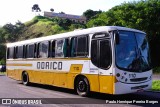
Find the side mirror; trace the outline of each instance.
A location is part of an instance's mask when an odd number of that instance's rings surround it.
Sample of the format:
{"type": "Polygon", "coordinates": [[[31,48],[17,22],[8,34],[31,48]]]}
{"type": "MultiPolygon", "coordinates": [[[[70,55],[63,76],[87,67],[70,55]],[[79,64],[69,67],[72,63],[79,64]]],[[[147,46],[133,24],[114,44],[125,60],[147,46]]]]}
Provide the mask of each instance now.
{"type": "Polygon", "coordinates": [[[115,38],[116,44],[119,44],[120,41],[119,34],[116,30],[115,34],[115,38]]]}

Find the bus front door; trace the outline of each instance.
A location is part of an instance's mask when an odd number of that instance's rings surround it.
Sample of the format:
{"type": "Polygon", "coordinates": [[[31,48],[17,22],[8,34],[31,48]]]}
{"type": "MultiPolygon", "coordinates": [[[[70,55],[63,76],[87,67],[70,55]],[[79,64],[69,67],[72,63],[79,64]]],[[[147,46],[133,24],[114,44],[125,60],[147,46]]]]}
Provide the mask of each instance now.
{"type": "Polygon", "coordinates": [[[91,47],[92,47],[91,50],[91,58],[93,65],[96,65],[94,66],[98,67],[98,71],[99,85],[99,91],[103,93],[108,93],[112,94],[113,92],[113,76],[112,69],[110,68],[112,60],[111,62],[112,55],[111,57],[111,47],[110,40],[108,39],[98,39],[96,40],[92,40],[91,47]]]}

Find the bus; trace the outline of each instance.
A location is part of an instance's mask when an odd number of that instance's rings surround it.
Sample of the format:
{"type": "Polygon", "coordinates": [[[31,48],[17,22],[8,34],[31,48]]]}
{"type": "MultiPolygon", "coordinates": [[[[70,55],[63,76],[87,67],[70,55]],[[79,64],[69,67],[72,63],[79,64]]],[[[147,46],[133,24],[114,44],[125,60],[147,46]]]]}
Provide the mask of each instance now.
{"type": "Polygon", "coordinates": [[[13,43],[7,43],[7,57],[6,64],[7,76],[13,79],[22,81],[23,85],[28,85],[31,83],[35,83],[55,86],[64,88],[73,89],[81,96],[87,96],[91,91],[96,92],[110,94],[124,94],[128,93],[139,92],[150,89],[152,84],[152,74],[151,63],[150,59],[149,46],[146,37],[146,33],[139,30],[124,27],[116,26],[99,26],[101,27],[96,27],[68,32],[54,35],[36,38],[28,40],[20,41],[13,43]]]}

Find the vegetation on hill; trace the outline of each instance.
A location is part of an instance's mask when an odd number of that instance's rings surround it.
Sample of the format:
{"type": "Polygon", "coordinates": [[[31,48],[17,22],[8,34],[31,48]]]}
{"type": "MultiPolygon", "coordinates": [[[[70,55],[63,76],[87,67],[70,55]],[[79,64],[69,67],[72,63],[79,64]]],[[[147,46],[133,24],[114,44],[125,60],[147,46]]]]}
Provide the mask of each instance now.
{"type": "Polygon", "coordinates": [[[160,91],[160,80],[154,80],[152,83],[152,90],[155,91],[160,91]]]}
{"type": "Polygon", "coordinates": [[[51,35],[59,33],[61,33],[76,29],[81,28],[85,28],[85,25],[84,25],[77,23],[73,23],[71,20],[67,19],[53,18],[49,18],[41,16],[37,16],[32,19],[32,20],[25,23],[24,24],[25,26],[21,33],[19,34],[19,38],[17,39],[22,40],[32,38],[36,38],[38,37],[51,35]]]}
{"type": "MultiPolygon", "coordinates": [[[[75,23],[68,19],[51,18],[47,18],[42,16],[38,16],[34,17],[31,21],[25,23],[21,23],[19,20],[15,25],[9,24],[7,24],[0,28],[0,50],[4,50],[5,49],[4,44],[8,42],[12,42],[31,38],[35,38],[37,37],[50,35],[59,33],[71,31],[75,29],[82,28],[87,28],[95,26],[102,26],[107,25],[112,26],[123,26],[138,29],[143,31],[147,33],[147,35],[150,45],[152,62],[154,67],[159,67],[160,65],[160,51],[157,50],[160,49],[160,13],[159,15],[160,8],[160,4],[159,0],[140,0],[142,1],[134,2],[124,3],[118,6],[116,6],[105,12],[99,11],[88,10],[83,13],[83,15],[87,17],[87,23],[85,24],[75,23]]],[[[5,53],[4,51],[0,51],[0,59],[5,59],[5,53]]]]}

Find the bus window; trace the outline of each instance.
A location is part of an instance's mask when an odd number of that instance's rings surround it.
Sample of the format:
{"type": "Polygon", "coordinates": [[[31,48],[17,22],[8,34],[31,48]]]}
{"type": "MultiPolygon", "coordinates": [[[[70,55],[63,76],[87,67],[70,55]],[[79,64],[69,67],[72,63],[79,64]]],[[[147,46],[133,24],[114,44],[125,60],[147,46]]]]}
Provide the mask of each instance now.
{"type": "Polygon", "coordinates": [[[39,49],[40,43],[37,43],[36,46],[36,55],[35,53],[37,59],[38,58],[40,57],[39,53],[39,49]]]}
{"type": "Polygon", "coordinates": [[[23,46],[19,46],[17,47],[16,48],[16,58],[23,58],[23,46]]]}
{"type": "Polygon", "coordinates": [[[18,57],[18,46],[16,46],[15,49],[15,59],[19,58],[18,57]]]}
{"type": "Polygon", "coordinates": [[[29,45],[25,45],[25,50],[24,48],[25,52],[24,54],[25,58],[27,58],[28,50],[27,52],[28,46],[29,45]]]}
{"type": "Polygon", "coordinates": [[[63,46],[64,40],[62,38],[61,40],[57,40],[56,42],[56,46],[55,57],[64,57],[63,50],[63,46]]]}
{"type": "Polygon", "coordinates": [[[9,55],[10,53],[9,52],[10,48],[7,48],[7,59],[9,59],[9,55]]]}
{"type": "Polygon", "coordinates": [[[55,57],[55,41],[56,40],[52,41],[51,46],[51,56],[54,57],[55,57]]]}
{"type": "Polygon", "coordinates": [[[88,36],[81,36],[83,37],[80,36],[78,37],[77,38],[77,50],[76,54],[78,54],[75,56],[87,56],[88,54],[88,36]]]}
{"type": "Polygon", "coordinates": [[[24,45],[23,45],[23,58],[27,58],[25,56],[26,49],[25,51],[26,46],[24,45]]]}
{"type": "Polygon", "coordinates": [[[39,57],[42,58],[47,58],[48,56],[48,50],[49,42],[47,41],[43,42],[42,41],[39,45],[39,57]]]}
{"type": "Polygon", "coordinates": [[[100,43],[100,61],[99,59],[100,63],[99,61],[99,67],[105,69],[106,69],[110,66],[111,60],[111,53],[110,44],[109,40],[101,40],[100,43]]]}
{"type": "Polygon", "coordinates": [[[71,40],[71,48],[70,53],[71,51],[71,57],[77,57],[75,56],[86,57],[88,54],[88,45],[89,47],[88,42],[88,36],[80,36],[78,37],[73,37],[71,40]]]}
{"type": "Polygon", "coordinates": [[[92,40],[91,45],[91,60],[94,65],[100,68],[104,69],[108,69],[111,63],[111,52],[110,41],[108,40],[92,40]]]}
{"type": "Polygon", "coordinates": [[[76,39],[77,41],[76,37],[72,37],[74,38],[71,38],[70,49],[70,55],[71,57],[75,57],[76,55],[76,39]]]}
{"type": "Polygon", "coordinates": [[[27,58],[34,58],[34,54],[35,50],[34,51],[35,47],[34,49],[35,45],[33,44],[29,44],[31,45],[27,45],[27,58]]]}
{"type": "Polygon", "coordinates": [[[63,47],[63,51],[64,57],[69,57],[70,52],[68,51],[70,51],[69,46],[69,39],[65,39],[64,46],[63,47]]]}
{"type": "Polygon", "coordinates": [[[49,58],[52,57],[52,48],[51,41],[48,41],[48,56],[49,58]]]}
{"type": "Polygon", "coordinates": [[[98,44],[97,40],[92,40],[91,45],[91,59],[92,63],[96,66],[98,66],[98,44]]]}
{"type": "Polygon", "coordinates": [[[7,58],[9,59],[13,59],[14,57],[14,47],[11,47],[7,49],[7,58]]]}

